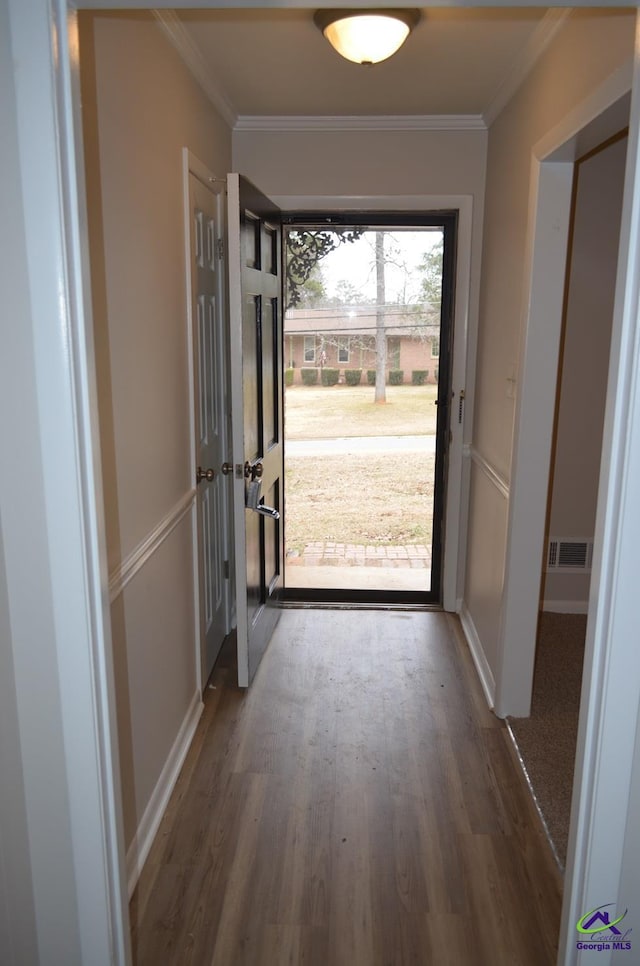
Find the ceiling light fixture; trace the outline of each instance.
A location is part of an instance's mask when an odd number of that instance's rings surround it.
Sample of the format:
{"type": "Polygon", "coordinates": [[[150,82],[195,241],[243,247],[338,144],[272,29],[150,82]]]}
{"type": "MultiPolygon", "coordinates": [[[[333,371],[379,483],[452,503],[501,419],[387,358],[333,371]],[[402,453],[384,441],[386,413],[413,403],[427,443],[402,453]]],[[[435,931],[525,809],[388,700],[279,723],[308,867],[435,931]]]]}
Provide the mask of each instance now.
{"type": "Polygon", "coordinates": [[[380,62],[390,57],[400,48],[420,19],[420,11],[416,9],[388,9],[336,9],[318,10],[314,16],[314,22],[337,52],[345,58],[355,63],[369,65],[380,62]]]}

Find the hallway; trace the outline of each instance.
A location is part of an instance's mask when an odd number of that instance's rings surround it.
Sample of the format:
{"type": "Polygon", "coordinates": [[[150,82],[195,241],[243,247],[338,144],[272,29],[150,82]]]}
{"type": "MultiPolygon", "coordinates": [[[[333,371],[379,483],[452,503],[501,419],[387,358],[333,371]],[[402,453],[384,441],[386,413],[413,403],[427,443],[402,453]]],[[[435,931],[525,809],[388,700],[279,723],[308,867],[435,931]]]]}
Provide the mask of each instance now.
{"type": "Polygon", "coordinates": [[[206,707],[189,754],[131,904],[134,963],[164,964],[279,966],[286,963],[325,966],[427,966],[548,966],[554,962],[561,903],[561,881],[502,723],[488,711],[455,618],[436,612],[285,610],[250,693],[237,691],[230,649],[224,650],[205,696],[206,707]]]}

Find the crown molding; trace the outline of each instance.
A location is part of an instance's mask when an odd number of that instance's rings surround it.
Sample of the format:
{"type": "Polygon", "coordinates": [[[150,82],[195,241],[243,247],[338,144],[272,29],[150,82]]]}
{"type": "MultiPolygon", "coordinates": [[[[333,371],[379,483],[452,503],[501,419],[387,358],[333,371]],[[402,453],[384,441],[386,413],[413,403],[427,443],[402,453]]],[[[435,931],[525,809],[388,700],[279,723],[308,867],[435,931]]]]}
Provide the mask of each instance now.
{"type": "Polygon", "coordinates": [[[206,61],[186,29],[173,10],[162,10],[154,9],[153,13],[163,31],[215,108],[233,130],[237,120],[237,113],[226,95],[216,80],[212,75],[206,61]]]}
{"type": "Polygon", "coordinates": [[[557,7],[548,10],[502,82],[487,109],[482,115],[354,115],[350,116],[258,115],[238,115],[226,94],[212,74],[206,61],[174,10],[154,9],[153,13],[161,28],[215,108],[234,131],[271,132],[391,131],[400,132],[424,131],[447,132],[486,131],[517,91],[564,24],[573,8],[557,7]]]}
{"type": "Polygon", "coordinates": [[[492,124],[523,83],[538,61],[547,49],[572,12],[572,8],[564,7],[550,8],[542,19],[524,47],[518,54],[511,68],[501,83],[489,106],[483,114],[483,118],[487,128],[492,124]]]}
{"type": "Polygon", "coordinates": [[[336,131],[486,131],[486,123],[481,115],[399,115],[375,116],[371,115],[337,116],[262,116],[240,115],[235,125],[235,131],[267,132],[336,131]]]}

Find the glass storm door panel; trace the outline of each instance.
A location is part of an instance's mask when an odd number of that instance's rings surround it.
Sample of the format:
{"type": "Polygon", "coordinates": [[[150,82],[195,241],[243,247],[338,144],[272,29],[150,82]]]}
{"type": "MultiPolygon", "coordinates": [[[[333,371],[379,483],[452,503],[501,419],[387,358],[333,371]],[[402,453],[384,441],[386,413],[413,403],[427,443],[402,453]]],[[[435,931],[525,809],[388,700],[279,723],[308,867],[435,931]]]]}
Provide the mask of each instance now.
{"type": "Polygon", "coordinates": [[[289,600],[440,603],[442,599],[442,551],[450,401],[449,368],[456,217],[454,213],[399,214],[385,213],[327,215],[283,216],[286,275],[284,330],[285,362],[285,465],[287,522],[285,532],[285,594],[289,600]]]}

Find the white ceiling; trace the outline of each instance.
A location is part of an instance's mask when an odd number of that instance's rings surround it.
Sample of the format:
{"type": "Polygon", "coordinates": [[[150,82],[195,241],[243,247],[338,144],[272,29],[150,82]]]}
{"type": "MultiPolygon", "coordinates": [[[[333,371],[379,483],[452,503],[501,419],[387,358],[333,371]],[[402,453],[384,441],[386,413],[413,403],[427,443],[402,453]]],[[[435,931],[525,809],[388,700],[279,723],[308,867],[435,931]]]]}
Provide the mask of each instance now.
{"type": "Polygon", "coordinates": [[[442,8],[423,10],[423,18],[398,54],[387,61],[369,68],[352,64],[337,56],[312,21],[313,11],[297,9],[256,9],[175,11],[174,24],[196,49],[213,86],[224,93],[232,114],[245,116],[440,115],[486,115],[494,102],[541,50],[565,11],[539,8],[442,8]]]}

